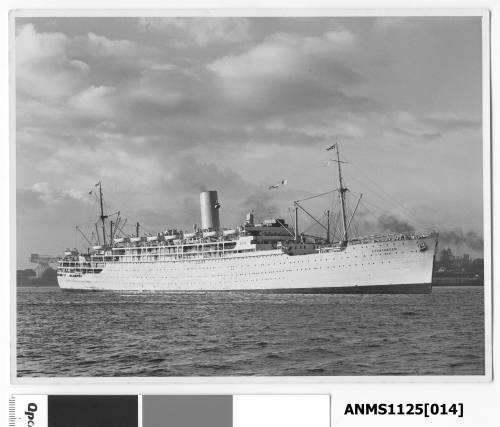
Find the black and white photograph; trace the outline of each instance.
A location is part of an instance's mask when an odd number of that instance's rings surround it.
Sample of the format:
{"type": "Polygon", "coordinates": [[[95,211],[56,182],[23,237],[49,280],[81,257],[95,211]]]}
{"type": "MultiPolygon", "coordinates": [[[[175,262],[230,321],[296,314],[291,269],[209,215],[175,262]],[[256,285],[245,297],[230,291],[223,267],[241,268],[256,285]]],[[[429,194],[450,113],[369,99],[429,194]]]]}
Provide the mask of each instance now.
{"type": "Polygon", "coordinates": [[[11,16],[11,73],[15,161],[11,186],[14,192],[15,335],[13,376],[19,379],[50,378],[331,377],[462,377],[487,378],[491,375],[488,315],[491,292],[490,144],[485,106],[489,98],[489,70],[484,70],[485,14],[452,14],[351,15],[199,16],[160,16],[146,13],[136,16],[54,16],[20,13],[11,16]]]}

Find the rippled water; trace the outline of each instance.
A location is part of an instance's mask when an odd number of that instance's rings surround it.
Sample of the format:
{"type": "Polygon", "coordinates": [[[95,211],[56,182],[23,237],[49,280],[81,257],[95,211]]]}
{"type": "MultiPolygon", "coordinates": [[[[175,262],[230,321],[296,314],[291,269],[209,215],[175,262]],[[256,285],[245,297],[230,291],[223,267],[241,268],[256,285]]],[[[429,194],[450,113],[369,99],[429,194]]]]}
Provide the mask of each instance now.
{"type": "Polygon", "coordinates": [[[178,294],[156,293],[67,293],[55,288],[18,288],[17,327],[17,359],[19,376],[128,376],[333,375],[473,375],[484,374],[484,340],[483,289],[479,287],[436,287],[430,295],[297,295],[241,293],[210,293],[178,294]]]}

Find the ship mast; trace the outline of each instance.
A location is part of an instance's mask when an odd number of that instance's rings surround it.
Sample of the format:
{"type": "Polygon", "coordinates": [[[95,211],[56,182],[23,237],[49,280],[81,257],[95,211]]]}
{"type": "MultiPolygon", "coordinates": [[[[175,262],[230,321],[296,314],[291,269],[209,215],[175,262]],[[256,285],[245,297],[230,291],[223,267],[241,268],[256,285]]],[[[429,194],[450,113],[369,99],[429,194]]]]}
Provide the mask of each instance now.
{"type": "Polygon", "coordinates": [[[105,219],[108,217],[104,215],[103,205],[103,201],[102,190],[101,181],[99,181],[99,189],[100,207],[101,213],[100,217],[102,222],[103,242],[103,245],[106,246],[106,236],[105,223],[105,219]]]}
{"type": "Polygon", "coordinates": [[[341,163],[339,153],[339,147],[337,142],[335,146],[337,157],[338,170],[339,182],[339,189],[341,208],[342,218],[343,236],[342,240],[344,243],[348,241],[347,228],[346,212],[345,205],[345,192],[349,190],[343,186],[343,180],[342,176],[341,163]]]}

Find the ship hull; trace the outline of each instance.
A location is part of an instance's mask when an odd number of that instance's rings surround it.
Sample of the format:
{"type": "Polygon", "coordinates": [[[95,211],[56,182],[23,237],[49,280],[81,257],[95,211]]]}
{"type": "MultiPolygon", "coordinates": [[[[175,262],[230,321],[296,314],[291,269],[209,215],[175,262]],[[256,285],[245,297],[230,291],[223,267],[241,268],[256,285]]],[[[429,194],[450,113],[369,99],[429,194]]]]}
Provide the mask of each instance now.
{"type": "Polygon", "coordinates": [[[394,284],[369,286],[349,286],[327,287],[300,288],[292,289],[271,289],[267,291],[259,291],[264,293],[297,294],[427,294],[432,292],[432,283],[415,283],[413,284],[394,284]]]}
{"type": "Polygon", "coordinates": [[[436,236],[431,236],[417,240],[396,240],[348,245],[344,250],[291,256],[278,250],[262,251],[225,257],[190,260],[138,262],[113,262],[106,264],[99,274],[58,275],[59,286],[64,290],[115,291],[129,292],[134,291],[195,292],[222,291],[243,291],[283,293],[364,293],[368,294],[409,293],[429,293],[431,289],[433,262],[436,244],[436,236]]]}

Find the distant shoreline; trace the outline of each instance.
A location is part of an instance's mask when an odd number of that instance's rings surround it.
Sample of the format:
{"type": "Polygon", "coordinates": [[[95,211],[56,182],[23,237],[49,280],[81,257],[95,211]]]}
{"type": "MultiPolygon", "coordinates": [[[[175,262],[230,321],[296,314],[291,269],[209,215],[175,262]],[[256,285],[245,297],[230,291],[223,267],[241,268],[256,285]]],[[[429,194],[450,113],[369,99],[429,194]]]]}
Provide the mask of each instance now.
{"type": "Polygon", "coordinates": [[[46,281],[34,279],[31,280],[17,281],[17,287],[34,287],[38,288],[45,287],[59,287],[59,286],[56,280],[55,284],[53,281],[46,281]]]}
{"type": "Polygon", "coordinates": [[[437,287],[442,286],[484,286],[484,278],[456,277],[448,277],[444,276],[442,277],[434,277],[432,281],[432,285],[437,287]]]}

